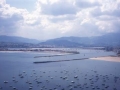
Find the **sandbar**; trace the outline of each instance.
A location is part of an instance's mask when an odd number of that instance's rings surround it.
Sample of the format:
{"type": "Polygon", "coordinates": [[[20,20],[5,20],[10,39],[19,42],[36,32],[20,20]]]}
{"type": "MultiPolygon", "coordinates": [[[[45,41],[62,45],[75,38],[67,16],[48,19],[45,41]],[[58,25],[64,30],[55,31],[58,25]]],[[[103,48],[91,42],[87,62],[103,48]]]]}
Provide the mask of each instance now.
{"type": "Polygon", "coordinates": [[[96,60],[100,60],[109,61],[116,62],[120,62],[120,57],[116,56],[105,56],[103,57],[99,57],[91,58],[89,59],[96,60]]]}

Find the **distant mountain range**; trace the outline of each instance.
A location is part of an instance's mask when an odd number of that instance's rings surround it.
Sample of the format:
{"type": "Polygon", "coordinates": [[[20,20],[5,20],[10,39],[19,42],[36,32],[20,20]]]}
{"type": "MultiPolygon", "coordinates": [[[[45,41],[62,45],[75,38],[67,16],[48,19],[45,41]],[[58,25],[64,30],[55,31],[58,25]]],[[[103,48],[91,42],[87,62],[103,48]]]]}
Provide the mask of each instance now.
{"type": "Polygon", "coordinates": [[[0,36],[0,42],[11,43],[32,43],[39,46],[48,46],[63,47],[73,47],[88,46],[101,46],[99,47],[104,46],[120,46],[120,33],[110,33],[108,34],[102,35],[102,36],[86,37],[72,37],[74,36],[68,37],[64,37],[52,39],[42,42],[41,42],[38,40],[25,38],[21,37],[11,36],[0,36]]]}
{"type": "Polygon", "coordinates": [[[120,33],[108,33],[110,34],[106,34],[101,36],[87,37],[72,37],[74,36],[70,37],[63,37],[54,39],[48,40],[44,42],[39,43],[42,45],[48,45],[61,46],[72,47],[87,46],[120,46],[120,33]]]}
{"type": "Polygon", "coordinates": [[[38,40],[25,38],[21,37],[13,36],[9,36],[1,35],[0,38],[0,42],[5,42],[18,43],[40,43],[40,41],[38,40]]]}
{"type": "Polygon", "coordinates": [[[62,39],[56,39],[48,40],[44,42],[39,43],[39,45],[49,46],[62,47],[79,47],[81,45],[79,43],[70,41],[69,40],[65,40],[61,38],[62,39]]]}

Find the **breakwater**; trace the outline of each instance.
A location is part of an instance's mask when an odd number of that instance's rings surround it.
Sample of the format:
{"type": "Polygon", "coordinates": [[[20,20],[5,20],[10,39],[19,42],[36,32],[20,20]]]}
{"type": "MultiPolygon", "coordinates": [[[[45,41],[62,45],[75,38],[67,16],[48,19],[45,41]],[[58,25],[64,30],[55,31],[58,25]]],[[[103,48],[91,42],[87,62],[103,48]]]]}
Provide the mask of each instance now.
{"type": "Polygon", "coordinates": [[[32,62],[36,64],[43,63],[47,63],[58,62],[71,61],[81,60],[90,59],[88,58],[80,58],[78,59],[67,59],[63,60],[51,61],[40,61],[32,62]]]}
{"type": "Polygon", "coordinates": [[[43,56],[35,56],[34,58],[46,57],[50,57],[59,56],[65,56],[63,55],[47,55],[43,56]]]}

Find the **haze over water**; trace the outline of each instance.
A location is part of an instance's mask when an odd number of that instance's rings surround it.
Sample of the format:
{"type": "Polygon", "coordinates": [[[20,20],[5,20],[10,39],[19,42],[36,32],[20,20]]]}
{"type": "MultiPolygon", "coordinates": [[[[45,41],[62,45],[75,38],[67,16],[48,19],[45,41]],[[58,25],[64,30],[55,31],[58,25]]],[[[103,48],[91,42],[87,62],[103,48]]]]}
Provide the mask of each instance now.
{"type": "Polygon", "coordinates": [[[51,53],[43,54],[44,53],[30,52],[0,52],[0,89],[5,90],[53,90],[101,90],[119,90],[120,88],[120,63],[114,62],[103,61],[99,61],[87,59],[83,60],[71,61],[55,62],[51,63],[45,63],[35,64],[32,62],[39,61],[54,61],[68,59],[90,58],[94,57],[103,56],[114,55],[116,54],[112,52],[108,52],[100,50],[95,50],[79,49],[77,50],[81,53],[80,54],[70,55],[51,57],[45,57],[35,58],[33,57],[38,56],[51,55],[51,53]]]}

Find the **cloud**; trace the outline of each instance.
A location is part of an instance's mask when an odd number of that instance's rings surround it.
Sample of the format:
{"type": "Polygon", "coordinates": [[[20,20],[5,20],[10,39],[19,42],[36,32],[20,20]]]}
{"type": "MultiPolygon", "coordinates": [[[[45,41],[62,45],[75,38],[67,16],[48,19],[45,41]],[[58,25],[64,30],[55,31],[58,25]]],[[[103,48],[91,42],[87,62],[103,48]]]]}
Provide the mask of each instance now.
{"type": "Polygon", "coordinates": [[[78,7],[83,9],[84,8],[88,8],[98,6],[100,6],[100,3],[95,0],[75,0],[76,2],[75,3],[78,7]]]}
{"type": "Polygon", "coordinates": [[[18,21],[22,19],[22,17],[18,15],[13,15],[10,17],[6,18],[0,17],[0,29],[4,34],[11,33],[15,32],[17,30],[14,30],[18,28],[18,25],[16,25],[20,22],[18,21]]]}
{"type": "Polygon", "coordinates": [[[40,8],[41,9],[41,13],[45,14],[58,16],[59,15],[71,14],[75,14],[77,11],[76,7],[73,5],[74,4],[67,1],[69,0],[58,0],[55,2],[50,2],[53,0],[44,0],[47,2],[44,2],[40,0],[38,0],[37,4],[37,8],[40,8]]]}
{"type": "Polygon", "coordinates": [[[6,4],[4,0],[0,3],[1,8],[0,9],[0,34],[6,34],[4,35],[11,34],[15,33],[15,32],[18,27],[17,27],[21,20],[23,20],[23,17],[18,13],[17,13],[15,8],[10,8],[10,6],[6,4]]]}
{"type": "Polygon", "coordinates": [[[4,0],[0,0],[0,7],[3,7],[5,5],[6,1],[4,0]]]}
{"type": "Polygon", "coordinates": [[[102,1],[104,2],[101,2],[101,6],[100,7],[98,6],[94,8],[91,10],[91,14],[96,17],[97,16],[105,15],[119,17],[120,15],[120,11],[119,13],[120,9],[120,1],[119,0],[113,1],[115,0],[108,1],[110,0],[106,0],[106,2],[102,1]]]}
{"type": "Polygon", "coordinates": [[[49,20],[54,23],[66,21],[67,20],[71,21],[75,19],[77,17],[74,15],[70,15],[66,14],[68,15],[57,16],[53,16],[49,17],[49,20]]]}
{"type": "MultiPolygon", "coordinates": [[[[119,14],[120,9],[120,1],[118,0],[114,1],[114,0],[69,0],[37,0],[35,8],[35,10],[29,12],[29,10],[20,8],[14,7],[7,3],[6,2],[5,0],[0,0],[0,35],[13,35],[25,37],[29,38],[42,39],[46,40],[47,39],[65,36],[93,36],[100,35],[111,32],[120,32],[119,27],[120,29],[120,17],[119,19],[120,13],[119,14]]],[[[27,8],[27,3],[26,6],[27,8]]]]}

